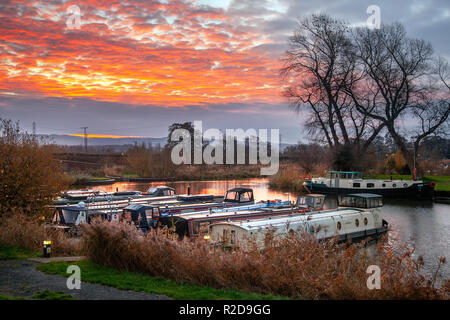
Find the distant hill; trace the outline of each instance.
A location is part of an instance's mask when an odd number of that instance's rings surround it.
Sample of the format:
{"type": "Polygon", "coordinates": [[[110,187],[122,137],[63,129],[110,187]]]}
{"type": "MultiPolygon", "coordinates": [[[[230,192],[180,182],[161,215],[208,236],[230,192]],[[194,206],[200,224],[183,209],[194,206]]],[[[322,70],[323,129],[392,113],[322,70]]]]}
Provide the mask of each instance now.
{"type": "MultiPolygon", "coordinates": [[[[167,142],[167,137],[157,138],[148,137],[138,138],[97,138],[89,137],[88,140],[88,145],[92,147],[106,146],[117,147],[115,151],[126,151],[128,148],[136,143],[140,145],[144,142],[148,147],[150,144],[154,147],[159,144],[162,148],[167,142]]],[[[65,146],[83,146],[84,142],[83,137],[64,135],[41,135],[40,136],[50,140],[54,143],[58,145],[65,146]]],[[[292,145],[287,143],[280,143],[280,151],[283,151],[287,146],[292,145]]]]}
{"type": "MultiPolygon", "coordinates": [[[[166,137],[160,138],[153,138],[149,137],[139,138],[94,138],[90,137],[88,140],[88,145],[93,146],[106,146],[133,145],[136,143],[141,145],[144,141],[147,145],[150,143],[154,146],[160,143],[163,147],[166,143],[167,139],[166,137]]],[[[83,145],[84,141],[83,137],[64,135],[51,135],[39,135],[49,139],[53,142],[58,145],[66,145],[70,146],[77,145],[83,145]]]]}

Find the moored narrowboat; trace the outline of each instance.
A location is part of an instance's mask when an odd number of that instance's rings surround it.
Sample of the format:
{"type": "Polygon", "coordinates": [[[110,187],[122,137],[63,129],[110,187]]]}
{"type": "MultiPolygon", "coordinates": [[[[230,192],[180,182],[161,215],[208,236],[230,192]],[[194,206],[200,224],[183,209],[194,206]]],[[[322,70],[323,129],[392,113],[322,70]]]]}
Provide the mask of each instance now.
{"type": "Polygon", "coordinates": [[[253,190],[249,188],[234,188],[227,191],[225,197],[219,197],[209,196],[209,198],[203,198],[206,196],[200,195],[189,195],[179,196],[177,201],[171,201],[146,204],[131,204],[123,209],[123,214],[130,214],[134,222],[139,221],[139,228],[146,229],[157,226],[161,217],[167,216],[171,216],[184,213],[189,213],[203,211],[211,209],[218,209],[252,205],[254,202],[253,190]]]}
{"type": "Polygon", "coordinates": [[[210,225],[210,240],[213,245],[221,245],[229,247],[239,247],[247,250],[249,244],[256,244],[259,248],[263,248],[267,231],[273,232],[276,237],[285,236],[289,232],[300,232],[312,234],[318,241],[322,241],[335,238],[339,241],[357,241],[366,238],[377,238],[388,231],[388,223],[381,217],[382,196],[371,194],[354,194],[344,196],[339,201],[342,206],[336,209],[320,211],[310,215],[294,215],[275,217],[270,219],[266,218],[247,221],[218,223],[210,225]]]}
{"type": "Polygon", "coordinates": [[[298,197],[297,202],[294,204],[289,201],[272,200],[262,201],[260,203],[248,206],[241,206],[228,208],[214,209],[210,209],[206,211],[188,213],[173,215],[162,214],[160,218],[161,226],[166,226],[169,228],[175,228],[175,232],[181,237],[185,236],[209,238],[209,226],[214,223],[256,219],[266,217],[272,217],[284,215],[303,214],[310,213],[322,209],[324,204],[325,195],[312,194],[298,197]]]}
{"type": "Polygon", "coordinates": [[[338,194],[365,193],[369,193],[381,195],[385,197],[405,198],[428,199],[433,197],[435,184],[434,182],[425,182],[421,180],[392,180],[364,179],[362,172],[350,171],[329,171],[325,177],[311,178],[305,178],[303,185],[308,192],[315,192],[327,194],[338,194]]]}

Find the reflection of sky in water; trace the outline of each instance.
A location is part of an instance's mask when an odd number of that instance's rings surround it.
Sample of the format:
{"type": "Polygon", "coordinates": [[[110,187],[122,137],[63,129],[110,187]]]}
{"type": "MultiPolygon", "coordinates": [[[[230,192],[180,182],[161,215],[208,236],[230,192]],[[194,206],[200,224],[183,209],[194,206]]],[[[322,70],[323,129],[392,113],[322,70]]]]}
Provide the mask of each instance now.
{"type": "MultiPolygon", "coordinates": [[[[431,266],[435,266],[439,256],[444,256],[450,260],[450,205],[433,203],[426,201],[421,202],[417,201],[385,199],[385,203],[383,209],[384,219],[388,221],[390,225],[389,240],[410,241],[416,248],[416,254],[424,256],[425,266],[429,271],[431,266]]],[[[121,182],[112,185],[91,187],[111,192],[119,188],[119,191],[132,190],[146,191],[150,186],[167,185],[174,187],[179,194],[187,192],[187,186],[191,186],[191,194],[204,194],[225,195],[226,190],[236,187],[251,187],[254,191],[255,201],[274,199],[289,200],[293,201],[297,198],[295,194],[272,190],[268,189],[268,179],[249,179],[247,180],[212,181],[180,182],[170,183],[166,182],[144,183],[121,182]]],[[[326,198],[325,207],[330,208],[336,207],[336,199],[332,195],[326,198]]],[[[441,268],[443,272],[450,277],[450,261],[441,268]]]]}

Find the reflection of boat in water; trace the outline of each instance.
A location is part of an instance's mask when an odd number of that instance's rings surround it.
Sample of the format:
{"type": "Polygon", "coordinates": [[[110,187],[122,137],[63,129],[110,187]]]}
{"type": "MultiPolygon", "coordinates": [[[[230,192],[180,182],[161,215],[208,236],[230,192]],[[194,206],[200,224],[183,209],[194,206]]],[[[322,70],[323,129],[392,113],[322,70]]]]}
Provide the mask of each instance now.
{"type": "Polygon", "coordinates": [[[314,192],[330,194],[370,193],[382,195],[386,197],[400,197],[423,198],[431,198],[433,195],[435,184],[434,182],[424,182],[420,180],[389,180],[363,179],[363,175],[361,172],[343,171],[329,171],[325,177],[311,178],[305,178],[304,187],[310,192],[314,192]]]}
{"type": "Polygon", "coordinates": [[[291,215],[251,220],[247,221],[217,223],[210,226],[210,240],[212,244],[217,245],[219,244],[231,247],[240,247],[245,249],[248,245],[253,243],[260,247],[264,247],[267,232],[273,232],[275,237],[283,236],[291,232],[302,232],[312,234],[317,240],[321,241],[337,237],[337,241],[355,241],[370,237],[371,238],[377,238],[388,230],[388,223],[381,217],[382,196],[371,194],[354,194],[341,196],[339,200],[340,208],[315,212],[314,214],[298,215],[291,215]]]}

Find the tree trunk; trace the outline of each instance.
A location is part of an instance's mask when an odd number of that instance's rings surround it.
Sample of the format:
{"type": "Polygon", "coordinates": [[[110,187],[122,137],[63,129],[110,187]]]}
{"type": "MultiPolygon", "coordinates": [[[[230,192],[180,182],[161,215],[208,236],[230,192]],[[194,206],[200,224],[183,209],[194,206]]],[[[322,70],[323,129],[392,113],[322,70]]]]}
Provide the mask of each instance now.
{"type": "Polygon", "coordinates": [[[393,139],[396,144],[400,150],[406,162],[410,169],[412,175],[413,177],[413,171],[415,167],[417,174],[417,176],[422,176],[422,171],[417,161],[415,161],[413,153],[411,153],[410,149],[409,151],[404,141],[400,135],[396,132],[392,123],[388,124],[387,123],[387,128],[393,139]]]}

